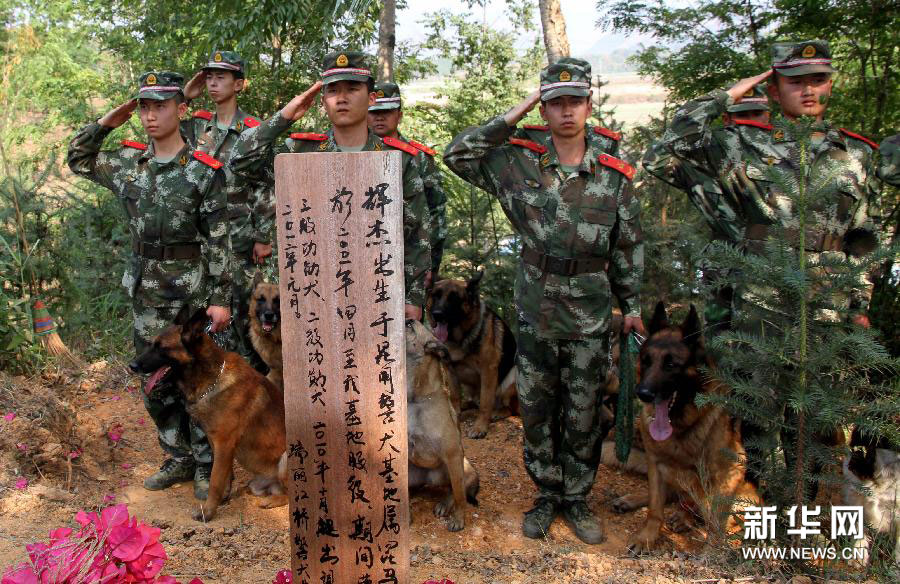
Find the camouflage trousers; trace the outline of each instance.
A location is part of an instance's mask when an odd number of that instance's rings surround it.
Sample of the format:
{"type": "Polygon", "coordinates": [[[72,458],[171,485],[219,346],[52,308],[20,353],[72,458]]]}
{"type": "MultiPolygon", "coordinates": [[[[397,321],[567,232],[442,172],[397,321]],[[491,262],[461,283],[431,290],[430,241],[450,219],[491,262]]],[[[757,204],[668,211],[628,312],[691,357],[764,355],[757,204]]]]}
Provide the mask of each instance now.
{"type": "MultiPolygon", "coordinates": [[[[252,292],[252,282],[255,275],[260,268],[252,261],[252,247],[244,252],[235,252],[232,256],[232,320],[224,342],[225,349],[241,354],[254,368],[263,372],[267,372],[267,367],[254,349],[250,340],[249,303],[252,292]]],[[[274,254],[266,260],[267,264],[273,261],[274,254]]]]}
{"type": "Polygon", "coordinates": [[[603,434],[600,413],[603,380],[609,367],[610,353],[609,335],[581,340],[559,340],[539,337],[535,328],[520,317],[517,356],[518,377],[517,381],[521,415],[524,431],[524,463],[528,473],[539,489],[539,496],[558,501],[584,500],[592,487],[600,459],[603,434]]]}
{"type": "MultiPolygon", "coordinates": [[[[143,380],[141,385],[143,400],[146,409],[157,428],[159,444],[168,456],[181,459],[191,457],[198,464],[208,465],[212,463],[212,451],[206,435],[200,426],[189,415],[186,410],[186,405],[182,392],[172,383],[164,380],[155,387],[152,396],[143,391],[143,380]]],[[[173,322],[181,307],[146,307],[133,300],[134,332],[135,351],[138,356],[151,345],[153,338],[173,322]]]]}

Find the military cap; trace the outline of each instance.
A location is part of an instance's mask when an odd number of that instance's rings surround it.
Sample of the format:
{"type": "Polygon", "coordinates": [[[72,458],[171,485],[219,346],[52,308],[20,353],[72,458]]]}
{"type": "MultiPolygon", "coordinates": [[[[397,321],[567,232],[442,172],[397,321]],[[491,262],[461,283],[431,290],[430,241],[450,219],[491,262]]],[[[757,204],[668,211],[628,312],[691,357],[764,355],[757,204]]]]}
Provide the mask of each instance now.
{"type": "Polygon", "coordinates": [[[373,111],[397,109],[401,108],[401,96],[399,86],[393,83],[387,82],[375,83],[374,89],[376,94],[376,100],[375,104],[369,107],[369,111],[373,111]]]}
{"type": "Polygon", "coordinates": [[[565,95],[584,97],[590,95],[591,81],[591,66],[587,61],[575,58],[565,57],[543,69],[540,76],[541,101],[547,101],[565,95]]]}
{"type": "Polygon", "coordinates": [[[159,72],[146,72],[140,77],[139,90],[135,97],[137,99],[165,100],[174,98],[179,94],[183,94],[183,87],[184,79],[182,75],[176,72],[166,71],[159,72]]]}
{"type": "Polygon", "coordinates": [[[323,84],[327,84],[345,80],[350,81],[367,82],[371,79],[374,80],[371,70],[371,57],[365,53],[353,51],[341,51],[330,53],[324,57],[321,76],[323,84]]]}
{"type": "Polygon", "coordinates": [[[740,102],[732,105],[727,108],[727,113],[735,113],[747,111],[769,111],[768,97],[766,91],[766,84],[758,84],[745,93],[740,102]]]}
{"type": "Polygon", "coordinates": [[[237,78],[244,78],[245,74],[245,62],[237,53],[230,51],[225,51],[215,50],[210,54],[207,65],[202,68],[205,70],[217,69],[230,71],[234,73],[237,78]]]}
{"type": "Polygon", "coordinates": [[[776,43],[772,46],[773,68],[778,74],[786,76],[797,76],[818,73],[835,73],[836,71],[831,65],[831,52],[827,41],[819,40],[810,40],[799,42],[786,42],[776,43]]]}

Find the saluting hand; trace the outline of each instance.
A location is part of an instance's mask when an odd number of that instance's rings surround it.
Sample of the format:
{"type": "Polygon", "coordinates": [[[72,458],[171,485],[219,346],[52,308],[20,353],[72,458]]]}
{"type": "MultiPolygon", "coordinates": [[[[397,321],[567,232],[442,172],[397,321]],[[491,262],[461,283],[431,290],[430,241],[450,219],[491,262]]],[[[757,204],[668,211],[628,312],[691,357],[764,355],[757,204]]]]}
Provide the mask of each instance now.
{"type": "Polygon", "coordinates": [[[504,115],[504,119],[508,126],[513,127],[540,101],[541,94],[540,89],[536,90],[521,102],[515,106],[504,115]]]}
{"type": "Polygon", "coordinates": [[[191,100],[195,99],[201,96],[205,85],[207,74],[206,70],[201,70],[193,76],[185,86],[183,91],[186,99],[191,100]]]}
{"type": "Polygon", "coordinates": [[[733,99],[735,103],[739,103],[745,94],[752,89],[758,84],[769,78],[773,74],[773,69],[770,69],[758,75],[751,77],[742,79],[729,89],[726,91],[733,99]]]}
{"type": "Polygon", "coordinates": [[[98,123],[104,127],[115,128],[119,127],[127,121],[137,107],[138,103],[137,99],[130,99],[109,112],[100,119],[98,123]]]}
{"type": "Polygon", "coordinates": [[[313,105],[316,95],[320,92],[323,85],[322,81],[318,81],[303,93],[293,98],[281,111],[282,117],[289,120],[296,121],[300,119],[313,105]]]}

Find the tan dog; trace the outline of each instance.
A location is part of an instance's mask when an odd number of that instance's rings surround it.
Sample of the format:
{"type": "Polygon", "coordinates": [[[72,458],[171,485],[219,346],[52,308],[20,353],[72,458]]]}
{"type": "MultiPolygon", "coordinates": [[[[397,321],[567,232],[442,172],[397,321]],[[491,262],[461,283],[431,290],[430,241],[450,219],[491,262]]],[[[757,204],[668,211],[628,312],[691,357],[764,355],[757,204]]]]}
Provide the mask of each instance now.
{"type": "Polygon", "coordinates": [[[137,373],[151,374],[144,388],[148,395],[163,377],[171,378],[185,396],[188,413],[199,422],[206,433],[213,451],[213,463],[207,500],[194,515],[195,519],[207,521],[213,518],[230,484],[234,459],[255,476],[249,486],[254,495],[274,495],[262,502],[261,507],[270,508],[286,504],[287,473],[285,415],[282,391],[255,370],[237,353],[227,352],[216,345],[205,332],[208,317],[202,308],[191,316],[186,306],[179,314],[174,323],[154,339],[152,345],[129,365],[137,373]]]}
{"type": "Polygon", "coordinates": [[[463,396],[474,394],[477,398],[479,413],[473,428],[467,435],[471,438],[483,438],[486,434],[494,411],[506,409],[511,413],[517,412],[516,375],[515,359],[516,342],[511,330],[499,316],[482,302],[478,291],[483,271],[468,281],[444,279],[437,280],[430,289],[426,301],[426,313],[437,340],[445,344],[448,349],[454,371],[463,388],[463,396]]]}
{"type": "Polygon", "coordinates": [[[449,356],[447,350],[422,323],[414,320],[406,320],[408,437],[409,453],[409,488],[450,485],[450,492],[433,510],[438,517],[448,517],[448,530],[457,532],[465,526],[465,500],[477,505],[476,495],[479,489],[478,475],[464,455],[457,410],[454,406],[452,395],[459,392],[449,368],[449,356]]]}
{"type": "MultiPolygon", "coordinates": [[[[649,495],[635,494],[623,497],[614,502],[615,510],[622,511],[648,505],[648,516],[644,527],[630,539],[630,549],[635,552],[653,550],[659,541],[668,489],[672,490],[694,505],[713,535],[723,528],[730,533],[739,530],[730,506],[761,505],[755,486],[745,478],[745,454],[738,421],[730,417],[723,408],[710,405],[700,408],[693,402],[699,393],[723,392],[725,388],[701,375],[700,366],[711,366],[704,348],[700,321],[694,306],[681,326],[669,326],[663,303],[659,303],[649,327],[650,336],[641,349],[639,361],[639,383],[636,389],[637,396],[645,403],[638,424],[647,464],[649,495]]],[[[673,528],[677,531],[692,527],[693,515],[682,507],[673,519],[673,528]]]]}
{"type": "Polygon", "coordinates": [[[249,304],[250,330],[250,339],[255,350],[269,368],[267,378],[283,391],[284,389],[282,351],[282,343],[280,327],[280,295],[278,283],[264,282],[261,274],[257,273],[253,281],[253,288],[249,304]]]}

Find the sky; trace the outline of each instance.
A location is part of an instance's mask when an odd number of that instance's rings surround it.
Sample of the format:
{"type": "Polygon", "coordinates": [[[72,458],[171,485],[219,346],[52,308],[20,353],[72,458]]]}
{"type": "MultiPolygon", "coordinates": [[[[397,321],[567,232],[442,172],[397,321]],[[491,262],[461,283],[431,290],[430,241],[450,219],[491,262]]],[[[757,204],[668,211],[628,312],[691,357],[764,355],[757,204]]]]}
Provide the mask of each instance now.
{"type": "MultiPolygon", "coordinates": [[[[596,0],[561,0],[561,5],[566,23],[567,32],[573,56],[603,54],[619,49],[634,47],[642,43],[649,43],[652,39],[639,35],[631,35],[627,36],[598,30],[595,25],[598,16],[596,0]]],[[[455,13],[462,13],[470,11],[465,2],[460,0],[443,0],[438,3],[422,0],[408,0],[409,7],[397,11],[397,25],[396,29],[398,41],[421,42],[424,38],[424,32],[419,22],[429,13],[443,8],[455,13]]],[[[487,7],[483,13],[481,7],[475,7],[471,12],[485,16],[489,25],[495,28],[505,28],[507,20],[505,13],[505,2],[501,0],[489,0],[487,7]]],[[[535,0],[534,17],[537,31],[540,31],[540,18],[535,0]]],[[[527,39],[523,39],[523,45],[528,44],[527,39]]]]}

